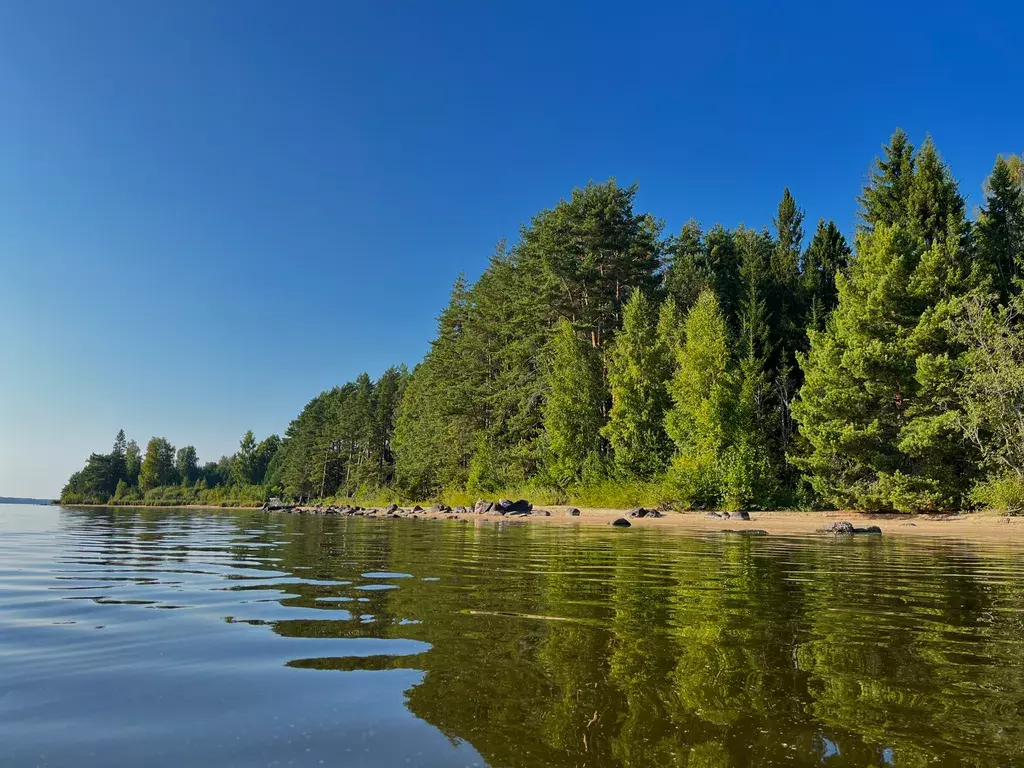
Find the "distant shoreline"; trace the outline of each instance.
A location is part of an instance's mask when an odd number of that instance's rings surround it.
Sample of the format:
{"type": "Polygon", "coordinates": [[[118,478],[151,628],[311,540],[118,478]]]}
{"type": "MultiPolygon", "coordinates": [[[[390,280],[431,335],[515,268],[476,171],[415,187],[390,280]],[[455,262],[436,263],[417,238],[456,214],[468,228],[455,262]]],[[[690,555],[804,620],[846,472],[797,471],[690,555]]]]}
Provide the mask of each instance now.
{"type": "MultiPolygon", "coordinates": [[[[678,532],[705,533],[731,533],[743,535],[742,531],[763,531],[768,535],[795,536],[821,534],[819,530],[839,521],[848,521],[858,528],[879,526],[883,536],[936,537],[1024,545],[1024,517],[1015,517],[987,511],[955,514],[921,514],[869,513],[849,511],[782,511],[750,512],[750,521],[710,517],[707,512],[685,511],[681,512],[665,512],[662,518],[629,518],[630,527],[636,529],[659,528],[678,532]]],[[[568,516],[569,505],[543,506],[550,516],[532,515],[521,517],[510,517],[492,513],[446,514],[428,509],[415,512],[416,520],[463,522],[488,525],[497,523],[518,524],[529,523],[563,525],[609,526],[612,521],[628,515],[628,509],[580,508],[580,516],[568,516]]],[[[231,507],[204,505],[173,506],[61,505],[70,508],[103,508],[232,511],[261,511],[261,507],[231,507]]],[[[301,512],[273,511],[272,514],[298,514],[320,517],[307,506],[301,512]]],[[[363,516],[373,519],[389,519],[380,507],[378,513],[363,516]]],[[[407,508],[397,523],[411,521],[413,515],[407,508]]],[[[863,540],[878,536],[870,534],[856,534],[851,538],[863,540]]]]}

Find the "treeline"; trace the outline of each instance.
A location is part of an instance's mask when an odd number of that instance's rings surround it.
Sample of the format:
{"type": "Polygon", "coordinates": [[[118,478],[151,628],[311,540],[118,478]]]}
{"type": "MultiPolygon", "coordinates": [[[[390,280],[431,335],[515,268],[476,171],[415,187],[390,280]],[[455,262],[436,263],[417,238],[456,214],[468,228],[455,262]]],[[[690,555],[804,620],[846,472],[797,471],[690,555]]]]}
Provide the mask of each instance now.
{"type": "Polygon", "coordinates": [[[176,450],[166,438],[151,437],[143,454],[135,440],[127,440],[124,431],[120,429],[109,454],[90,454],[84,468],[71,476],[61,493],[60,502],[67,504],[118,504],[177,505],[200,504],[231,506],[259,505],[267,498],[266,482],[277,470],[281,438],[275,434],[257,443],[251,430],[244,435],[235,454],[200,466],[195,447],[188,445],[176,450]]]}
{"type": "Polygon", "coordinates": [[[770,227],[730,229],[690,222],[668,236],[660,219],[634,209],[636,186],[591,183],[524,224],[514,245],[501,242],[478,281],[457,280],[427,356],[411,373],[400,367],[321,394],[291,423],[264,481],[265,489],[294,498],[396,496],[419,499],[498,493],[606,504],[665,503],[693,507],[778,507],[815,505],[902,510],[956,509],[976,505],[1024,507],[1024,338],[1020,279],[1024,261],[1024,164],[1019,156],[998,157],[986,185],[984,205],[972,219],[951,172],[929,138],[917,148],[898,130],[875,163],[861,196],[853,248],[833,221],[819,220],[809,238],[802,209],[785,189],[770,227]]]}

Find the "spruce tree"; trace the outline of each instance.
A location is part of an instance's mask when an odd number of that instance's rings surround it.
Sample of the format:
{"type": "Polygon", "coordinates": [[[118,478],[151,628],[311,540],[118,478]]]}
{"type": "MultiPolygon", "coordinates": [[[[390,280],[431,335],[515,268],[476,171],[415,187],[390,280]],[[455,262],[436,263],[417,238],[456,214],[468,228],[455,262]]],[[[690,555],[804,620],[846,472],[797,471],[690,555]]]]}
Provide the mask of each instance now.
{"type": "Polygon", "coordinates": [[[602,408],[605,397],[601,382],[600,361],[592,345],[581,340],[572,325],[563,318],[557,323],[550,344],[550,361],[548,375],[548,393],[544,408],[544,424],[547,443],[548,470],[552,478],[565,488],[581,480],[586,465],[599,455],[601,447],[602,408]]]}
{"type": "Polygon", "coordinates": [[[692,307],[700,293],[712,284],[713,277],[708,268],[703,233],[699,223],[691,219],[682,228],[678,235],[670,238],[666,246],[666,252],[668,264],[664,280],[665,292],[673,298],[678,308],[684,313],[692,307]]]}
{"type": "Polygon", "coordinates": [[[1021,167],[1020,159],[1013,157],[1009,159],[999,156],[986,183],[986,203],[978,218],[975,228],[977,244],[977,269],[981,271],[979,277],[987,280],[1003,304],[1020,289],[1016,284],[1024,270],[1024,176],[1015,174],[1015,168],[1019,171],[1021,167]]]}
{"type": "Polygon", "coordinates": [[[127,440],[123,429],[120,429],[116,435],[110,456],[110,470],[113,481],[115,485],[120,481],[126,479],[127,475],[127,440]]]}
{"type": "Polygon", "coordinates": [[[769,234],[743,230],[736,235],[742,255],[743,298],[740,310],[740,329],[738,337],[737,398],[729,450],[726,454],[726,495],[730,506],[739,507],[771,504],[782,471],[785,448],[791,430],[788,398],[779,403],[773,400],[771,361],[773,349],[782,342],[772,341],[772,326],[765,297],[777,286],[773,260],[777,253],[769,234]]]}
{"type": "Polygon", "coordinates": [[[959,226],[965,215],[965,202],[958,190],[958,185],[941,159],[930,136],[928,136],[914,159],[914,170],[907,198],[908,210],[906,220],[911,232],[922,241],[922,248],[930,248],[934,243],[944,240],[950,232],[950,224],[957,226],[956,235],[961,238],[967,231],[959,226]]]}
{"type": "Polygon", "coordinates": [[[676,369],[669,387],[672,405],[666,416],[666,431],[676,447],[676,457],[673,463],[672,474],[681,496],[691,504],[714,505],[721,501],[724,489],[721,459],[730,443],[736,404],[736,380],[729,363],[729,331],[715,295],[711,290],[704,290],[687,316],[684,326],[685,340],[679,352],[676,369]]]}
{"type": "Polygon", "coordinates": [[[909,179],[899,175],[899,188],[904,196],[902,218],[896,217],[892,194],[874,194],[897,187],[873,180],[861,200],[887,200],[887,206],[864,207],[879,212],[858,236],[857,255],[847,275],[837,277],[838,305],[823,331],[810,331],[810,352],[802,361],[806,379],[794,408],[805,446],[795,462],[808,473],[815,489],[830,503],[871,508],[913,510],[957,506],[971,479],[971,462],[957,438],[954,360],[962,352],[948,333],[948,320],[957,298],[970,288],[966,259],[964,206],[951,175],[928,140],[918,159],[902,154],[901,167],[917,167],[909,179]],[[898,219],[889,224],[882,214],[898,219]]]}
{"type": "Polygon", "coordinates": [[[863,229],[870,231],[878,224],[893,225],[905,221],[908,214],[908,204],[915,166],[914,148],[904,131],[898,128],[893,134],[888,145],[883,146],[884,156],[875,159],[869,181],[858,200],[861,206],[860,215],[863,229]]]}
{"type": "Polygon", "coordinates": [[[766,297],[770,300],[776,348],[772,359],[775,366],[792,365],[796,351],[803,347],[805,322],[800,280],[804,211],[798,208],[790,190],[786,188],[773,221],[776,229],[776,236],[770,259],[771,285],[766,297]]]}
{"type": "Polygon", "coordinates": [[[804,263],[801,278],[801,291],[806,312],[806,327],[819,331],[824,329],[827,318],[837,303],[836,275],[846,269],[850,259],[851,251],[845,238],[832,219],[827,222],[820,218],[814,235],[804,255],[804,263]]]}
{"type": "Polygon", "coordinates": [[[741,257],[736,244],[734,233],[717,223],[708,232],[705,238],[705,245],[707,269],[711,277],[711,286],[715,293],[720,310],[727,321],[732,332],[738,331],[738,320],[739,310],[742,299],[742,282],[740,274],[741,257]]]}
{"type": "Polygon", "coordinates": [[[666,384],[674,366],[671,349],[659,342],[657,309],[641,291],[635,291],[626,304],[622,328],[617,334],[609,355],[608,377],[612,402],[608,421],[601,433],[610,443],[616,468],[623,478],[648,478],[663,470],[671,452],[670,443],[664,430],[664,417],[668,404],[666,384]]]}

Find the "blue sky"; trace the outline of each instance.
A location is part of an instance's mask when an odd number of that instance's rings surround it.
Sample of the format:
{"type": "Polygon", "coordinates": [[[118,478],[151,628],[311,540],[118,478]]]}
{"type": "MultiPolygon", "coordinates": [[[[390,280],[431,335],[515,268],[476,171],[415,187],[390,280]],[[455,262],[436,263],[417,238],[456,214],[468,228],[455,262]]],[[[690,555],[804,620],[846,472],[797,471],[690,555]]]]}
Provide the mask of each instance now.
{"type": "Polygon", "coordinates": [[[0,494],[53,496],[90,451],[107,450],[120,426],[142,444],[153,434],[196,446],[203,461],[233,451],[243,431],[280,432],[310,397],[365,370],[375,376],[392,363],[414,364],[428,348],[434,321],[459,270],[477,277],[498,238],[514,238],[520,223],[591,178],[641,182],[638,204],[676,229],[687,219],[765,226],[787,184],[812,223],[823,215],[852,230],[856,196],[873,156],[898,124],[918,143],[930,131],[974,207],[996,153],[1024,151],[1020,3],[866,2],[713,3],[413,2],[42,2],[0,3],[0,494]]]}

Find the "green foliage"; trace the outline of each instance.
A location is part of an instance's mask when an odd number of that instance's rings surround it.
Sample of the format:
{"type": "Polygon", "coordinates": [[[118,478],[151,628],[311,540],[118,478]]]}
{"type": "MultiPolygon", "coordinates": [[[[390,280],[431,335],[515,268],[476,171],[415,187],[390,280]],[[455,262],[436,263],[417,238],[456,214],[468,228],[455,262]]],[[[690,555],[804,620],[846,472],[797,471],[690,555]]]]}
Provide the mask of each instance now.
{"type": "Polygon", "coordinates": [[[659,287],[658,272],[661,247],[658,240],[662,225],[648,214],[634,213],[633,204],[638,186],[620,187],[612,179],[602,185],[593,183],[573,190],[572,196],[534,217],[530,227],[523,230],[518,248],[525,264],[535,268],[544,301],[559,316],[569,319],[577,329],[589,338],[595,347],[600,347],[613,336],[620,323],[622,306],[633,288],[652,292],[659,287]]]}
{"type": "MultiPolygon", "coordinates": [[[[978,452],[983,468],[996,477],[1015,476],[1020,481],[1024,476],[1024,325],[1024,299],[1019,294],[1006,305],[997,305],[994,298],[976,292],[963,298],[946,320],[948,329],[964,350],[957,362],[961,374],[955,386],[959,407],[955,412],[958,429],[978,452]]],[[[1007,482],[1000,479],[1000,488],[1007,482]]]]}
{"type": "Polygon", "coordinates": [[[1004,471],[993,475],[978,483],[971,491],[971,500],[984,507],[1009,514],[1016,515],[1024,513],[1024,478],[1018,472],[1010,471],[1004,471]]]}
{"type": "Polygon", "coordinates": [[[143,460],[137,444],[118,432],[111,454],[94,454],[68,481],[61,500],[84,503],[243,503],[274,494],[295,500],[332,499],[474,500],[477,495],[525,496],[608,504],[673,504],[761,508],[801,502],[889,510],[944,509],[1009,497],[1015,477],[1024,474],[1024,361],[1019,298],[1024,252],[1024,161],[1015,156],[997,158],[976,224],[969,223],[957,184],[929,137],[917,151],[898,129],[875,162],[861,197],[855,256],[834,221],[822,219],[805,251],[802,211],[787,187],[772,219],[773,231],[687,222],[676,235],[661,239],[662,222],[634,207],[638,187],[592,182],[531,219],[511,245],[500,242],[476,283],[457,278],[428,353],[411,373],[403,366],[387,370],[374,382],[367,373],[312,398],[281,437],[245,434],[236,453],[201,465],[191,445],[176,452],[163,437],[150,440],[143,460]]]}
{"type": "Polygon", "coordinates": [[[676,370],[669,387],[673,405],[666,416],[666,429],[677,450],[672,473],[679,494],[689,504],[713,506],[720,502],[724,494],[722,470],[719,460],[729,445],[736,406],[737,382],[730,365],[728,328],[713,291],[704,290],[687,316],[684,327],[685,341],[678,355],[676,370]]]}
{"type": "Polygon", "coordinates": [[[888,145],[883,146],[884,155],[874,161],[870,179],[858,201],[861,206],[860,216],[865,230],[871,231],[880,224],[890,226],[905,222],[908,210],[911,186],[913,182],[915,161],[914,148],[903,129],[897,129],[892,136],[888,145]]]}
{"type": "Polygon", "coordinates": [[[175,468],[175,448],[163,437],[153,437],[149,442],[142,462],[139,479],[139,486],[144,492],[160,486],[176,485],[177,475],[175,468]]]}
{"type": "Polygon", "coordinates": [[[196,450],[194,446],[188,445],[178,450],[175,459],[175,469],[183,485],[191,485],[195,483],[199,475],[199,471],[196,450]]]}
{"type": "Polygon", "coordinates": [[[1017,283],[1024,271],[1024,161],[1018,156],[998,156],[986,185],[986,203],[978,218],[975,230],[977,243],[977,258],[975,265],[981,274],[980,278],[988,281],[1002,303],[1006,302],[1010,296],[1018,291],[1017,283]]]}
{"type": "Polygon", "coordinates": [[[138,444],[134,439],[127,442],[125,453],[125,480],[130,485],[137,485],[139,476],[141,471],[142,458],[141,451],[138,444]]]}
{"type": "Polygon", "coordinates": [[[680,310],[685,313],[693,306],[701,292],[712,284],[713,276],[709,268],[702,231],[699,222],[690,219],[682,228],[679,235],[670,238],[666,244],[667,268],[664,281],[664,287],[668,296],[673,298],[680,310]]]}
{"type": "Polygon", "coordinates": [[[232,467],[236,485],[247,485],[254,483],[257,470],[257,459],[256,454],[257,444],[252,430],[248,430],[241,439],[232,467]]]}
{"type": "Polygon", "coordinates": [[[594,348],[579,337],[572,325],[563,318],[557,324],[550,343],[550,362],[548,370],[548,395],[544,409],[544,425],[547,442],[547,460],[549,473],[563,488],[576,483],[582,478],[588,459],[593,462],[601,450],[602,406],[605,397],[600,378],[600,361],[594,348]]]}
{"type": "Polygon", "coordinates": [[[650,477],[663,471],[671,452],[671,445],[664,428],[664,418],[670,402],[666,385],[673,371],[675,349],[658,334],[658,314],[656,308],[640,290],[634,292],[625,308],[622,328],[617,335],[608,355],[608,377],[612,402],[608,422],[600,432],[610,443],[616,468],[620,477],[629,479],[650,477]]]}
{"type": "Polygon", "coordinates": [[[836,306],[838,299],[838,292],[836,286],[836,275],[846,270],[852,252],[846,240],[832,219],[827,224],[820,218],[816,231],[808,248],[804,255],[804,262],[801,280],[801,290],[807,315],[806,323],[808,328],[818,331],[823,330],[827,319],[836,306]]]}

